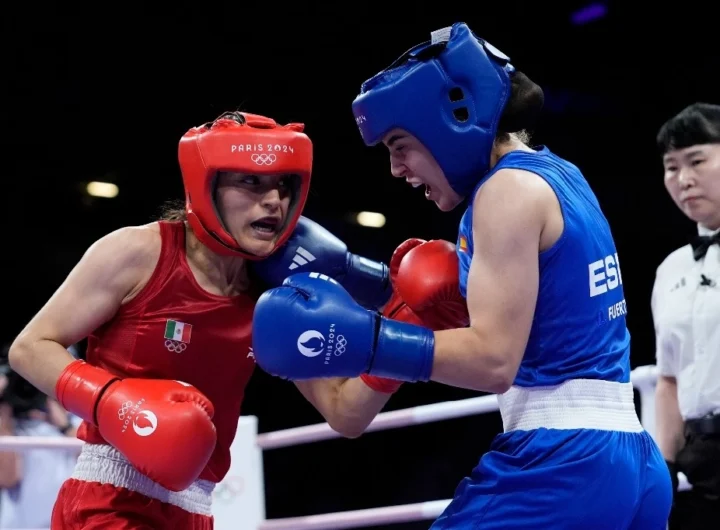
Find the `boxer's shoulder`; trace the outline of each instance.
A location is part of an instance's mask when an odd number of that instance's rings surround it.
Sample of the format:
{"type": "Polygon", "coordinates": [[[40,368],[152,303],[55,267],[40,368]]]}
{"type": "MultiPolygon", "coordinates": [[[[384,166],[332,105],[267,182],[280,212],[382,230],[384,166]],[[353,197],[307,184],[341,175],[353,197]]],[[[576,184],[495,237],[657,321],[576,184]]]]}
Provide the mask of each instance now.
{"type": "Polygon", "coordinates": [[[122,227],[108,234],[96,242],[95,246],[101,247],[103,251],[107,251],[110,258],[116,261],[122,261],[125,266],[129,265],[146,266],[153,268],[158,261],[162,247],[162,234],[157,222],[143,225],[122,227]]]}
{"type": "Polygon", "coordinates": [[[104,278],[112,277],[112,283],[125,293],[122,301],[127,302],[137,294],[152,276],[161,256],[162,244],[162,234],[157,222],[140,226],[128,226],[117,229],[98,239],[87,251],[83,261],[92,269],[102,268],[103,273],[99,275],[90,274],[90,278],[97,278],[100,282],[104,278]]]}

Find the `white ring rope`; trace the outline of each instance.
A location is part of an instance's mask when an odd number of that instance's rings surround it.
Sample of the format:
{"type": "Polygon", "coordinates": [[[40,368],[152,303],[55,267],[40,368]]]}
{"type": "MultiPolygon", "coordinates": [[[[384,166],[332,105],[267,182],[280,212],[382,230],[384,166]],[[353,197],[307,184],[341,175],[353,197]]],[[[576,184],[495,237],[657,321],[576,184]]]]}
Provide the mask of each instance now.
{"type": "MultiPolygon", "coordinates": [[[[438,517],[449,503],[450,499],[419,503],[315,515],[264,520],[257,530],[317,530],[358,528],[378,525],[434,519],[438,517]]],[[[486,395],[479,397],[420,406],[378,414],[365,432],[380,431],[498,411],[497,395],[486,395]]],[[[262,451],[341,437],[326,422],[307,426],[276,431],[257,435],[256,444],[262,451]]],[[[9,450],[21,452],[37,449],[78,450],[84,444],[81,440],[65,438],[0,436],[0,450],[9,450]]],[[[650,410],[654,409],[654,403],[647,403],[657,381],[657,367],[650,365],[639,367],[632,371],[631,382],[641,395],[641,405],[645,422],[655,423],[650,410]]],[[[681,490],[691,489],[686,478],[681,472],[678,476],[681,490]]],[[[647,428],[652,433],[653,429],[647,428]]]]}
{"type": "Polygon", "coordinates": [[[450,499],[420,503],[368,509],[280,519],[271,519],[261,523],[259,530],[335,530],[366,527],[384,524],[399,523],[435,519],[441,514],[450,502],[450,499]]]}
{"type": "Polygon", "coordinates": [[[79,451],[84,442],[74,438],[63,438],[20,436],[0,436],[0,450],[11,450],[17,452],[22,452],[39,449],[50,449],[79,451]]]}
{"type": "MultiPolygon", "coordinates": [[[[479,397],[420,406],[378,414],[365,432],[371,432],[422,424],[497,411],[498,403],[496,395],[487,395],[479,397]]],[[[312,425],[259,434],[257,438],[258,446],[265,450],[342,437],[326,423],[320,423],[312,425]]]]}

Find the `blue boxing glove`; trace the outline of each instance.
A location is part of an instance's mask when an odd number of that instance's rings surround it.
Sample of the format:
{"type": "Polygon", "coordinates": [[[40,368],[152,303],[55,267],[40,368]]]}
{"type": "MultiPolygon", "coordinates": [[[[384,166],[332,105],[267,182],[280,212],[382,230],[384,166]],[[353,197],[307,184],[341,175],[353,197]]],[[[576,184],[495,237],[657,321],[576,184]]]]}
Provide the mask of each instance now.
{"type": "Polygon", "coordinates": [[[403,381],[428,381],[431,375],[434,352],[434,333],[429,329],[416,325],[384,318],[378,313],[361,307],[337,281],[318,273],[302,273],[288,277],[281,286],[264,292],[256,303],[253,320],[253,351],[257,365],[270,374],[293,380],[299,380],[326,377],[356,377],[365,373],[403,381]]]}
{"type": "Polygon", "coordinates": [[[272,287],[279,286],[289,275],[304,272],[319,272],[335,279],[362,305],[369,308],[378,308],[385,304],[393,293],[387,265],[370,260],[348,252],[346,244],[320,225],[305,217],[301,217],[293,233],[285,244],[266,259],[253,263],[253,270],[259,277],[272,287]]]}

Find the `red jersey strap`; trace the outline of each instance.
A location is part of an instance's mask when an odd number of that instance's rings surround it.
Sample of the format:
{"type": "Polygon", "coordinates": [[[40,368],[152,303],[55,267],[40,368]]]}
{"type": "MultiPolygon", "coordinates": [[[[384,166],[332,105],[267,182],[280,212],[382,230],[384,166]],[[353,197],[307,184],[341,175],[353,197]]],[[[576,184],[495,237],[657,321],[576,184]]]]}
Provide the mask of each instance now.
{"type": "Polygon", "coordinates": [[[179,264],[180,251],[184,251],[185,227],[182,221],[162,221],[158,222],[161,239],[161,245],[160,256],[151,276],[143,288],[135,297],[122,307],[121,311],[128,313],[134,313],[138,310],[142,310],[147,302],[154,297],[168,279],[179,264]]]}
{"type": "Polygon", "coordinates": [[[180,252],[184,252],[185,240],[185,224],[181,221],[168,221],[160,220],[159,224],[162,241],[162,246],[161,253],[158,265],[164,267],[176,265],[180,252]]]}

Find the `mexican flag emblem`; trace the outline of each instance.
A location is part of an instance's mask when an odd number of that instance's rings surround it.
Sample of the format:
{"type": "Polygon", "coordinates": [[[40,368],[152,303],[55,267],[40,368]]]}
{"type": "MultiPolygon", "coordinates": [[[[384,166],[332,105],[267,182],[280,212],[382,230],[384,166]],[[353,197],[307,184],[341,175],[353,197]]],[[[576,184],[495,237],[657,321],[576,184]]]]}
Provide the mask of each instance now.
{"type": "Polygon", "coordinates": [[[166,324],[165,337],[167,339],[189,344],[192,330],[192,325],[174,320],[168,320],[166,324]]]}

